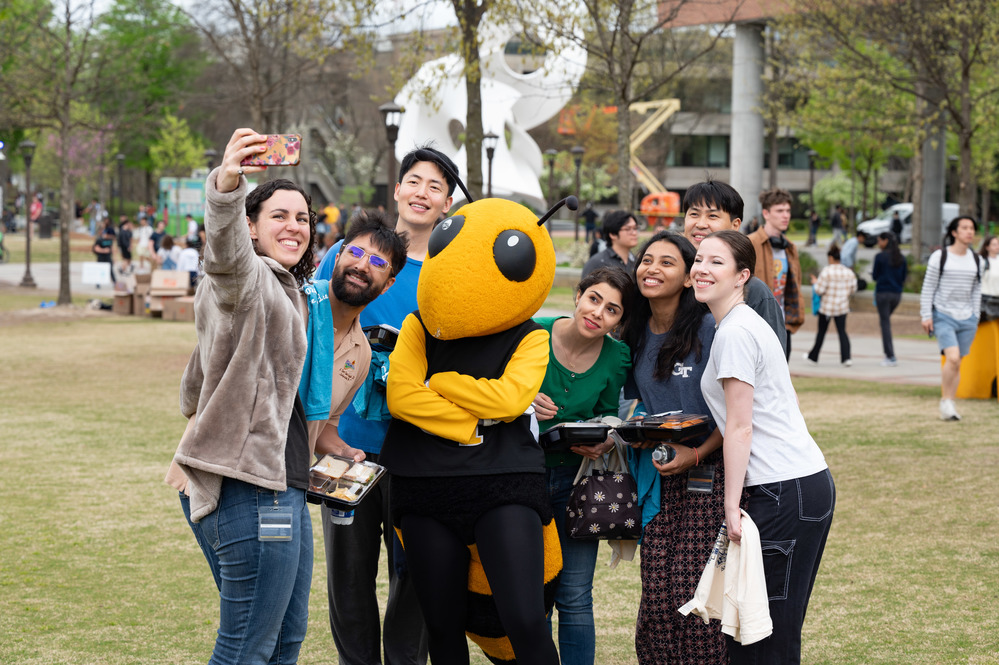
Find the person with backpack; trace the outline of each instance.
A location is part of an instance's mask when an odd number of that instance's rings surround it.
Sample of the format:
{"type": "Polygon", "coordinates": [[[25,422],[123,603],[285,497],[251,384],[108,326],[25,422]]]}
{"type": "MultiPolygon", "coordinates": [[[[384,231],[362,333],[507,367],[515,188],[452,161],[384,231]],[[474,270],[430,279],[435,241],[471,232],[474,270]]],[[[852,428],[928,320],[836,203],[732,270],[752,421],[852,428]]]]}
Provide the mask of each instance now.
{"type": "Polygon", "coordinates": [[[959,216],[949,223],[942,248],[935,251],[929,256],[920,299],[920,313],[923,330],[929,335],[937,337],[940,351],[943,357],[940,410],[940,420],[955,421],[962,419],[956,411],[954,402],[960,378],[961,359],[969,353],[977,328],[981,304],[981,268],[978,255],[971,249],[978,227],[977,223],[971,216],[959,216]]]}

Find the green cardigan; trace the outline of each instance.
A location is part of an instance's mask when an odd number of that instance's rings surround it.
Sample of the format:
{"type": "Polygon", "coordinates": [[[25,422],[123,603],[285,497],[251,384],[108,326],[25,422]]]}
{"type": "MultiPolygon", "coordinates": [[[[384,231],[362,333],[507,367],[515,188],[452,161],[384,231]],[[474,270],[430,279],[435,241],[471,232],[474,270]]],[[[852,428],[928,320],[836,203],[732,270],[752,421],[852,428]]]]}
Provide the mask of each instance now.
{"type": "MultiPolygon", "coordinates": [[[[538,422],[542,431],[561,423],[583,421],[596,417],[618,414],[620,392],[631,364],[630,352],[626,344],[609,336],[604,337],[602,349],[594,365],[584,372],[572,372],[558,362],[549,342],[549,362],[544,380],[539,392],[546,394],[560,407],[558,416],[550,420],[538,422]]],[[[546,453],[546,466],[551,467],[571,464],[578,465],[582,460],[581,456],[570,452],[546,453]]],[[[551,335],[553,324],[559,317],[538,317],[534,320],[551,335]]]]}

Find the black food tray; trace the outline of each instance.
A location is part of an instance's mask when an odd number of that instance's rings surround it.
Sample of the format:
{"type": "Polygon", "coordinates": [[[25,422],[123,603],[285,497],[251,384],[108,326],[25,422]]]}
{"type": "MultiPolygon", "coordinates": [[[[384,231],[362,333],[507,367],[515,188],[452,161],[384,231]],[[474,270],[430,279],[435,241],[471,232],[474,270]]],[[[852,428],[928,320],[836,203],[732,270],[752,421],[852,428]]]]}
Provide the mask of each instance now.
{"type": "Polygon", "coordinates": [[[379,351],[393,351],[396,344],[398,336],[398,331],[387,325],[382,324],[380,325],[366,327],[362,329],[366,336],[372,349],[379,351]]]}
{"type": "Polygon", "coordinates": [[[673,414],[666,416],[650,416],[640,421],[628,421],[614,428],[623,441],[630,443],[636,443],[644,441],[655,441],[671,443],[680,443],[706,435],[710,428],[710,417],[700,414],[673,414]]]}
{"type": "MultiPolygon", "coordinates": [[[[313,504],[323,504],[329,507],[346,511],[353,510],[364,498],[386,473],[385,467],[368,461],[358,463],[348,458],[332,455],[326,455],[310,469],[310,486],[306,494],[306,501],[313,504]],[[346,474],[337,476],[333,471],[334,477],[323,473],[326,461],[336,464],[337,460],[347,464],[346,474]],[[351,473],[356,468],[369,475],[367,478],[359,479],[354,478],[351,473]],[[333,491],[344,491],[346,495],[356,497],[349,499],[344,496],[331,496],[333,491]]],[[[339,464],[340,469],[344,465],[339,464]]]]}
{"type": "Polygon", "coordinates": [[[600,423],[564,423],[551,427],[540,436],[540,444],[545,451],[550,452],[568,451],[572,446],[593,446],[604,442],[607,438],[611,427],[600,423]]]}

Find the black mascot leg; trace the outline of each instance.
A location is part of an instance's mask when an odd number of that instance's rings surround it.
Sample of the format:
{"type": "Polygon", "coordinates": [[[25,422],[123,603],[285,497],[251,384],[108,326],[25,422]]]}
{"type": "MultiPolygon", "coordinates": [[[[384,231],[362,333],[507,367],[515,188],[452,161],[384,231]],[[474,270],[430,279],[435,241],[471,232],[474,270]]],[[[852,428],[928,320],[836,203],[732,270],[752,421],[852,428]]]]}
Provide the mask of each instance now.
{"type": "Polygon", "coordinates": [[[518,665],[558,665],[559,659],[546,618],[544,603],[544,554],[541,519],[535,510],[522,505],[504,505],[490,510],[478,519],[475,526],[475,538],[484,571],[489,582],[499,616],[514,651],[518,665]]]}
{"type": "Polygon", "coordinates": [[[470,662],[465,632],[467,588],[470,554],[468,548],[451,530],[432,518],[418,515],[405,515],[400,523],[409,572],[428,628],[430,657],[435,665],[466,665],[470,662]]]}

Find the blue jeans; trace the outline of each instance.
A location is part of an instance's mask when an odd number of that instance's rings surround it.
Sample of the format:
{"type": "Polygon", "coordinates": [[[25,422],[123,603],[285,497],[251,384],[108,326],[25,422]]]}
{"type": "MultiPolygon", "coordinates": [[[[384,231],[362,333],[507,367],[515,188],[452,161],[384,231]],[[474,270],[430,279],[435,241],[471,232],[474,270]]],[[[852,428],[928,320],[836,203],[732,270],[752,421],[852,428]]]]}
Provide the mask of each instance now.
{"type": "Polygon", "coordinates": [[[182,492],[179,492],[181,506],[188,524],[192,531],[201,550],[207,561],[217,588],[221,591],[221,581],[218,557],[211,545],[204,537],[199,527],[190,520],[190,500],[188,496],[182,492]]]}
{"type": "Polygon", "coordinates": [[[808,603],[832,521],[836,494],[831,472],[827,469],[810,476],[772,483],[747,487],[748,500],[746,510],[759,530],[760,535],[773,632],[768,638],[744,647],[726,635],[726,641],[732,665],[796,665],[800,663],[801,631],[808,603]]]}
{"type": "MultiPolygon", "coordinates": [[[[224,478],[217,509],[192,526],[200,545],[202,540],[217,557],[218,575],[220,581],[220,625],[210,665],[280,665],[296,663],[301,645],[306,633],[313,560],[312,527],[303,489],[290,489],[284,492],[266,490],[241,481],[224,478]],[[276,505],[292,509],[292,541],[263,541],[258,540],[258,509],[276,505]]],[[[205,553],[214,576],[216,562],[205,553]]]]}
{"type": "Polygon", "coordinates": [[[555,608],[558,612],[559,632],[558,636],[559,652],[562,665],[592,665],[595,658],[595,632],[592,605],[592,584],[596,562],[599,542],[574,539],[569,536],[565,528],[566,507],[578,468],[577,464],[546,468],[546,482],[562,549],[563,563],[560,581],[555,598],[555,608]]]}

